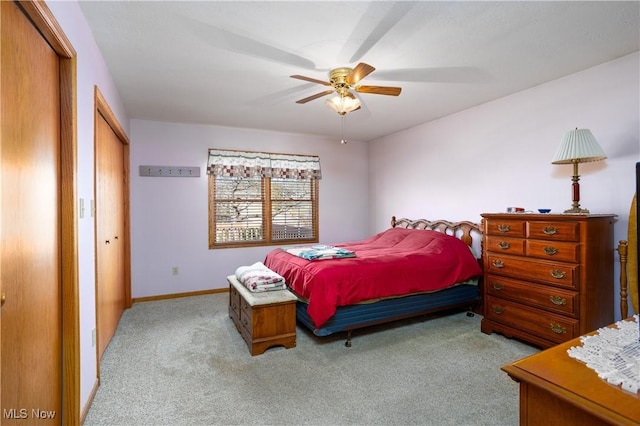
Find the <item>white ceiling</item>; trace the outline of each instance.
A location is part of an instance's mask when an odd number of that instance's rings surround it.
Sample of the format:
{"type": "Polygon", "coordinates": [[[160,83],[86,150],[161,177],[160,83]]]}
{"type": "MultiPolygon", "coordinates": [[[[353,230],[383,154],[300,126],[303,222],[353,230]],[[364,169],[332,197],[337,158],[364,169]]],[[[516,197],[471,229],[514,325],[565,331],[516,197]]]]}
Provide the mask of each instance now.
{"type": "Polygon", "coordinates": [[[377,68],[361,84],[400,86],[404,89],[399,97],[359,93],[364,108],[346,116],[345,128],[349,139],[367,141],[424,123],[576,72],[640,50],[640,2],[520,1],[516,2],[450,1],[394,2],[386,1],[324,2],[158,1],[79,1],[130,117],[161,121],[208,124],[340,137],[340,116],[326,108],[323,97],[300,106],[295,101],[325,90],[324,86],[290,78],[294,73],[326,81],[329,69],[365,62],[377,68]]]}

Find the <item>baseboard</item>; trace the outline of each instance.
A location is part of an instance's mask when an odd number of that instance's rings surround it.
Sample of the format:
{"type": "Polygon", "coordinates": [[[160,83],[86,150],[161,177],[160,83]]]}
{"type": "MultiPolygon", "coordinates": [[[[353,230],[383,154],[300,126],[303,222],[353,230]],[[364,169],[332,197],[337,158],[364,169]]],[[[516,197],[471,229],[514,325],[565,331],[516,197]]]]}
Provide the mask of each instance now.
{"type": "Polygon", "coordinates": [[[144,302],[176,298],[198,296],[203,295],[229,292],[229,288],[223,288],[221,289],[214,289],[197,291],[191,292],[177,293],[145,297],[135,298],[132,299],[132,303],[144,302]]]}
{"type": "Polygon", "coordinates": [[[86,417],[94,399],[96,394],[99,387],[99,378],[96,378],[88,399],[87,402],[83,408],[81,412],[80,425],[84,424],[86,417]]]}

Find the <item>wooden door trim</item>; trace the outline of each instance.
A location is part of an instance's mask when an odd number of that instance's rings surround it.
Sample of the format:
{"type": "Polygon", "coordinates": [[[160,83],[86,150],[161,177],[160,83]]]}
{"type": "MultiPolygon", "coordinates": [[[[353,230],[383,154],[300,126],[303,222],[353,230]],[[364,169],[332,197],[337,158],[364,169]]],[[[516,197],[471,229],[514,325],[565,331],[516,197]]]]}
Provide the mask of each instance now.
{"type": "Polygon", "coordinates": [[[44,1],[34,0],[19,1],[18,4],[59,57],[60,65],[60,98],[61,106],[60,130],[61,134],[60,159],[60,183],[61,253],[62,342],[62,407],[61,424],[80,425],[80,348],[78,251],[77,190],[77,84],[76,76],[77,54],[61,27],[44,1]]]}

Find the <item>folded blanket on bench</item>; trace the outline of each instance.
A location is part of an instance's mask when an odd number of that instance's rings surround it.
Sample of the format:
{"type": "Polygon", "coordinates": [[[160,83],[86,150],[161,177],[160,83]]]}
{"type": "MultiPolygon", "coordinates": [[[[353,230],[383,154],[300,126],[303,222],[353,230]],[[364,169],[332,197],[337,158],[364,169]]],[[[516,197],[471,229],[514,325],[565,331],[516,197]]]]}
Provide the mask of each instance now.
{"type": "Polygon", "coordinates": [[[237,268],[235,275],[239,282],[251,291],[256,292],[279,290],[282,290],[286,288],[285,279],[281,276],[267,267],[261,262],[257,262],[249,266],[242,266],[237,268]]]}
{"type": "Polygon", "coordinates": [[[355,253],[346,249],[327,245],[316,245],[312,246],[295,247],[285,250],[290,254],[309,260],[337,259],[344,258],[351,258],[356,257],[355,253]]]}

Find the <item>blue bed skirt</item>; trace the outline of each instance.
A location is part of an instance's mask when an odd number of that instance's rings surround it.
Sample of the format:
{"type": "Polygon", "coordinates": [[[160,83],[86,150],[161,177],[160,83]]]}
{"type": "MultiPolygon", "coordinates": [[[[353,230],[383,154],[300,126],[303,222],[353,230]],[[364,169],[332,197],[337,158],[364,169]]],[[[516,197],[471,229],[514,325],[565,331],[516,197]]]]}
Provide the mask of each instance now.
{"type": "Polygon", "coordinates": [[[342,307],[339,307],[335,314],[320,328],[316,328],[307,311],[307,304],[301,301],[297,301],[296,308],[297,320],[303,324],[318,336],[325,336],[342,331],[347,331],[371,325],[378,324],[452,308],[471,308],[479,302],[479,290],[477,285],[469,285],[463,284],[436,292],[386,299],[373,303],[366,303],[342,307]]]}

